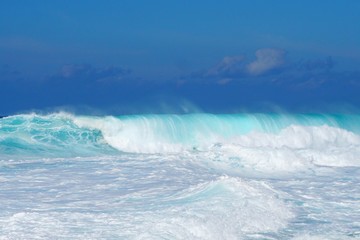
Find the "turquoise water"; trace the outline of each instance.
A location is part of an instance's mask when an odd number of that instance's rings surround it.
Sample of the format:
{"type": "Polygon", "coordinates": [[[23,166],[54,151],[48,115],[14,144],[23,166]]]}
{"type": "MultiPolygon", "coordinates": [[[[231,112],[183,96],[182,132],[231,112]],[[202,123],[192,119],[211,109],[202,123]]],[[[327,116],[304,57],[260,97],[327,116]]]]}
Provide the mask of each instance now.
{"type": "Polygon", "coordinates": [[[11,116],[0,119],[0,239],[11,239],[51,238],[60,239],[226,239],[360,239],[360,115],[300,114],[241,114],[219,115],[206,114],[107,116],[76,116],[65,112],[46,115],[31,114],[11,116]]]}

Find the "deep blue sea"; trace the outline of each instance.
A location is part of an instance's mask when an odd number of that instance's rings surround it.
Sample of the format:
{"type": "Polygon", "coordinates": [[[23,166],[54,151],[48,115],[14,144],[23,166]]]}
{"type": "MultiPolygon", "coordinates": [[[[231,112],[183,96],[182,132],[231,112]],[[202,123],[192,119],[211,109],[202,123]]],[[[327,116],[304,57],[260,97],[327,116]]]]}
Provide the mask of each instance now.
{"type": "Polygon", "coordinates": [[[0,119],[0,239],[297,239],[360,239],[360,115],[352,114],[235,114],[223,115],[201,114],[168,115],[82,116],[65,113],[55,113],[46,115],[30,114],[10,116],[0,119]]]}

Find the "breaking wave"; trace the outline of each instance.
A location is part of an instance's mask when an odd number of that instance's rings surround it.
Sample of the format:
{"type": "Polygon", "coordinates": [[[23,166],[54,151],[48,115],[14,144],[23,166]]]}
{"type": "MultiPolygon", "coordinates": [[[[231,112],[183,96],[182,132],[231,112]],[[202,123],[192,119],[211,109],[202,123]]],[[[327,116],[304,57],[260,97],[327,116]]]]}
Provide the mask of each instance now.
{"type": "Polygon", "coordinates": [[[200,152],[221,153],[228,161],[236,159],[244,165],[255,165],[266,168],[270,166],[277,169],[285,168],[292,169],[305,166],[310,163],[331,166],[360,166],[360,140],[358,123],[360,119],[359,115],[281,114],[241,114],[223,115],[201,114],[171,115],[134,115],[114,117],[77,116],[65,113],[41,115],[34,114],[10,116],[0,120],[0,150],[3,155],[51,155],[80,156],[124,153],[149,153],[153,154],[166,153],[200,152]]]}

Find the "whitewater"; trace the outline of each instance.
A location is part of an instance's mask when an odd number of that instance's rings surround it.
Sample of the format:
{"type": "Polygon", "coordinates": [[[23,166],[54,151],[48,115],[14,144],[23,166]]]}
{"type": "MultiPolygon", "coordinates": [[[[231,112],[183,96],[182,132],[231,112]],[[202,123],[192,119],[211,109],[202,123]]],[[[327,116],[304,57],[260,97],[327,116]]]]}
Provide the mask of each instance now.
{"type": "Polygon", "coordinates": [[[0,118],[0,239],[297,239],[360,239],[360,115],[354,114],[199,114],[168,114],[113,116],[84,116],[66,113],[56,113],[44,115],[33,113],[0,118]]]}

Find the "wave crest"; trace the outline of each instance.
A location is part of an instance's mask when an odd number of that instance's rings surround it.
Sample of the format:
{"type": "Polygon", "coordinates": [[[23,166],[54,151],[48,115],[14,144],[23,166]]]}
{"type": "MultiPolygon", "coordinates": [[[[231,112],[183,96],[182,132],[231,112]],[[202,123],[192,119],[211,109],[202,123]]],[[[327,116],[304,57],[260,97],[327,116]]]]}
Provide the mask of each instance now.
{"type": "Polygon", "coordinates": [[[295,169],[299,166],[304,166],[310,163],[331,166],[360,166],[360,139],[358,125],[360,116],[354,115],[296,115],[274,114],[245,114],[223,115],[201,114],[173,115],[140,115],[115,117],[111,116],[105,117],[76,116],[64,113],[43,116],[34,114],[7,117],[0,120],[0,149],[3,154],[40,154],[60,156],[77,156],[107,154],[116,154],[120,152],[141,153],[179,153],[192,151],[201,152],[214,152],[226,159],[237,159],[244,164],[268,167],[269,163],[273,167],[295,169]],[[291,161],[291,165],[285,163],[291,161]]]}

